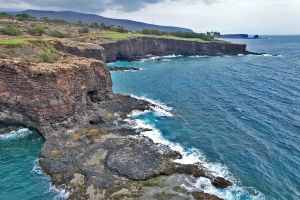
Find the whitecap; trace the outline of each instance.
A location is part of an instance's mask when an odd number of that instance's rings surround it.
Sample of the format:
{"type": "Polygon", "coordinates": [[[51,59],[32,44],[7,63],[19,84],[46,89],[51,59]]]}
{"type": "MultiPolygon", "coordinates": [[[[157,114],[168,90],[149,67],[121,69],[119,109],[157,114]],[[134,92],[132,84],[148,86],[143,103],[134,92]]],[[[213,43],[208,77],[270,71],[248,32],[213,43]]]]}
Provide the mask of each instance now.
{"type": "MultiPolygon", "coordinates": [[[[152,104],[151,106],[150,106],[152,110],[153,110],[155,115],[160,117],[164,116],[168,117],[172,117],[173,115],[171,111],[173,110],[173,108],[168,106],[157,100],[155,100],[148,98],[144,96],[141,97],[133,95],[129,95],[132,97],[141,100],[146,101],[152,104]]],[[[135,113],[138,111],[134,111],[134,112],[130,114],[133,115],[131,114],[140,115],[139,113],[135,113]]],[[[149,111],[144,111],[147,112],[151,112],[149,111]]],[[[142,112],[141,114],[143,114],[142,112]]]]}
{"type": "Polygon", "coordinates": [[[16,139],[20,138],[25,137],[33,133],[32,131],[31,131],[27,128],[24,128],[20,129],[16,131],[12,131],[6,134],[1,134],[0,136],[0,140],[9,140],[16,139]]]}

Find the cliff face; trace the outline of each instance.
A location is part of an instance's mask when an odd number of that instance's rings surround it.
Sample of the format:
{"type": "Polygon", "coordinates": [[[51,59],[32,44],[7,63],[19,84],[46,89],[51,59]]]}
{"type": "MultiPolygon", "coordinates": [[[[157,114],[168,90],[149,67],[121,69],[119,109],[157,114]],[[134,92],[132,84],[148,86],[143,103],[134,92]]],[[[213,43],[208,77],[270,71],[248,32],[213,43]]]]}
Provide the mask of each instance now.
{"type": "Polygon", "coordinates": [[[52,64],[47,63],[35,64],[23,64],[16,62],[5,60],[0,60],[0,121],[23,124],[38,129],[46,139],[50,134],[54,134],[56,130],[62,130],[70,128],[84,118],[90,103],[107,99],[112,95],[111,86],[111,80],[109,72],[107,68],[102,62],[94,61],[90,62],[79,58],[68,58],[63,61],[52,64]]]}
{"type": "Polygon", "coordinates": [[[106,62],[106,50],[102,47],[99,45],[91,43],[72,42],[68,41],[70,42],[65,42],[63,43],[59,42],[55,42],[53,43],[54,47],[66,53],[68,53],[77,56],[89,58],[92,58],[106,62]]]}
{"type": "Polygon", "coordinates": [[[134,38],[122,40],[101,44],[101,46],[105,49],[106,53],[106,58],[107,62],[112,62],[118,60],[129,60],[127,61],[135,60],[146,57],[147,55],[162,56],[175,54],[176,55],[184,55],[188,56],[195,55],[207,55],[211,56],[220,55],[231,55],[246,54],[250,53],[246,51],[246,45],[242,44],[237,44],[217,42],[202,42],[182,40],[169,39],[159,38],[149,38],[146,37],[142,38],[134,38]]]}

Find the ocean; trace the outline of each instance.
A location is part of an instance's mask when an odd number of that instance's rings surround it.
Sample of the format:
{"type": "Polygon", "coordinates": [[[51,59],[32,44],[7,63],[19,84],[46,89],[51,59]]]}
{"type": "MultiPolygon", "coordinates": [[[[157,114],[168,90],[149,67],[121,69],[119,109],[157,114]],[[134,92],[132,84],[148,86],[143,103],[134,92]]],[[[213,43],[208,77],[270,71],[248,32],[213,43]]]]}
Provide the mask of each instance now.
{"type": "MultiPolygon", "coordinates": [[[[142,134],[156,142],[166,144],[184,154],[184,159],[177,162],[188,163],[200,163],[217,175],[225,177],[234,182],[234,186],[224,190],[220,190],[213,188],[207,179],[201,178],[195,182],[187,182],[183,185],[190,189],[200,189],[228,200],[269,199],[300,200],[300,36],[265,36],[265,39],[253,40],[230,40],[236,43],[246,43],[249,51],[266,53],[262,56],[248,55],[211,57],[207,56],[196,56],[188,57],[177,55],[157,57],[136,62],[122,62],[110,63],[111,66],[135,67],[143,69],[139,71],[112,71],[113,89],[114,93],[127,94],[151,101],[157,105],[155,112],[135,113],[135,126],[152,128],[142,134]]],[[[18,134],[12,133],[0,138],[0,199],[55,199],[62,199],[65,193],[56,191],[51,185],[48,177],[41,172],[37,163],[39,152],[43,141],[38,135],[27,130],[20,130],[28,134],[18,134]]]]}

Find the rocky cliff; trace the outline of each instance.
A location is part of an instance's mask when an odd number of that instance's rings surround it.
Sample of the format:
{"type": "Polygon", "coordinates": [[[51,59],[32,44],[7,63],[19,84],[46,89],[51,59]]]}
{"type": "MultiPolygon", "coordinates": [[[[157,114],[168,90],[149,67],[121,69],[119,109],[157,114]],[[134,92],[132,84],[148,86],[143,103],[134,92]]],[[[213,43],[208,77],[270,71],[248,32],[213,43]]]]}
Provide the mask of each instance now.
{"type": "Polygon", "coordinates": [[[107,68],[102,62],[94,60],[90,61],[82,58],[68,57],[62,61],[55,63],[33,63],[27,64],[9,60],[0,60],[0,121],[23,124],[39,130],[46,139],[49,134],[54,134],[55,131],[60,131],[71,128],[77,123],[84,118],[89,109],[89,105],[93,102],[109,99],[112,95],[111,86],[111,80],[109,72],[107,68]]]}
{"type": "MultiPolygon", "coordinates": [[[[36,129],[46,139],[41,151],[40,163],[44,171],[50,176],[53,183],[57,186],[62,187],[70,192],[70,199],[158,199],[162,198],[183,199],[219,199],[218,197],[207,194],[201,191],[189,191],[181,187],[184,182],[196,182],[199,177],[205,178],[218,188],[224,188],[233,184],[222,178],[213,176],[209,171],[199,164],[191,165],[185,165],[173,162],[174,160],[182,157],[179,153],[172,150],[167,146],[155,143],[139,134],[145,130],[132,128],[135,122],[128,115],[134,110],[144,111],[153,109],[156,105],[127,96],[113,94],[110,74],[106,65],[101,60],[113,61],[117,59],[126,60],[134,60],[148,55],[146,54],[159,55],[179,54],[188,55],[213,55],[247,53],[244,45],[190,42],[164,39],[135,38],[128,40],[124,40],[101,44],[102,46],[91,44],[76,44],[72,42],[58,42],[54,44],[56,48],[64,52],[57,52],[59,58],[52,63],[38,62],[33,62],[19,58],[9,59],[0,59],[0,121],[3,122],[24,125],[36,129]]],[[[49,48],[48,45],[41,48],[49,48]]]]}
{"type": "Polygon", "coordinates": [[[54,43],[55,47],[60,50],[73,55],[97,59],[106,62],[113,62],[118,60],[133,61],[152,56],[181,55],[189,56],[198,55],[206,55],[210,56],[225,55],[252,54],[254,54],[246,50],[246,45],[215,41],[216,42],[205,42],[171,39],[162,38],[141,37],[137,38],[121,39],[110,41],[93,41],[93,43],[69,42],[58,42],[54,43]]]}
{"type": "Polygon", "coordinates": [[[177,55],[183,55],[187,56],[198,55],[206,55],[210,56],[223,55],[231,55],[246,54],[251,53],[246,50],[246,45],[242,44],[236,44],[224,42],[204,42],[183,40],[160,38],[141,37],[139,38],[134,38],[104,43],[100,44],[106,51],[106,58],[107,62],[112,62],[118,60],[125,60],[130,61],[139,59],[144,58],[150,55],[156,56],[177,55]]]}
{"type": "Polygon", "coordinates": [[[81,57],[92,58],[106,62],[106,51],[104,48],[97,44],[91,43],[86,43],[70,41],[66,42],[53,42],[54,47],[66,53],[81,57]]]}

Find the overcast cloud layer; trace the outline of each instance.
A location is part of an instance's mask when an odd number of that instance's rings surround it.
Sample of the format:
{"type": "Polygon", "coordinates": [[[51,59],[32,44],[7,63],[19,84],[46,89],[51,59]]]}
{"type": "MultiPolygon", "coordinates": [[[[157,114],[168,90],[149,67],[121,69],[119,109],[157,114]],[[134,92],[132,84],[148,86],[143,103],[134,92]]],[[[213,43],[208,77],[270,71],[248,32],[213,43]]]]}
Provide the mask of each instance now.
{"type": "Polygon", "coordinates": [[[109,17],[118,18],[123,18],[163,25],[169,25],[180,26],[193,29],[198,32],[213,31],[219,31],[223,33],[278,34],[300,34],[300,0],[127,0],[35,0],[0,0],[0,10],[20,10],[29,9],[52,10],[69,10],[97,14],[109,17]]]}
{"type": "MultiPolygon", "coordinates": [[[[135,11],[140,9],[149,4],[153,4],[161,2],[166,2],[177,1],[175,0],[0,0],[0,4],[2,9],[6,8],[9,9],[33,9],[31,8],[40,9],[71,10],[78,11],[95,12],[99,12],[108,10],[112,9],[126,11],[135,11]]],[[[220,0],[198,0],[208,4],[213,3],[220,0]]],[[[188,1],[184,0],[182,1],[188,1]]]]}

